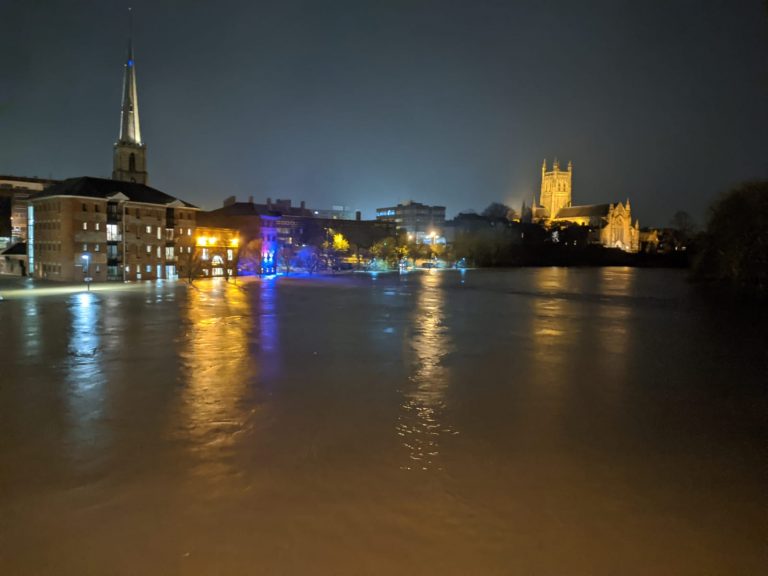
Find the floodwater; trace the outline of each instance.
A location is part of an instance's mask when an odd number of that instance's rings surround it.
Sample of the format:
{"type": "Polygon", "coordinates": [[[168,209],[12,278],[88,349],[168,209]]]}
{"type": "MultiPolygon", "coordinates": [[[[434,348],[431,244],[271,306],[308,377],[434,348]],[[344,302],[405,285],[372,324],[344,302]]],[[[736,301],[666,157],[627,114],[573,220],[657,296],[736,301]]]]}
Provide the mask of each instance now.
{"type": "Polygon", "coordinates": [[[505,271],[436,271],[398,275],[262,279],[231,285],[222,281],[124,286],[102,291],[6,292],[0,312],[0,573],[86,575],[393,574],[764,575],[768,560],[768,342],[765,311],[732,311],[696,295],[680,271],[546,268],[505,271]]]}

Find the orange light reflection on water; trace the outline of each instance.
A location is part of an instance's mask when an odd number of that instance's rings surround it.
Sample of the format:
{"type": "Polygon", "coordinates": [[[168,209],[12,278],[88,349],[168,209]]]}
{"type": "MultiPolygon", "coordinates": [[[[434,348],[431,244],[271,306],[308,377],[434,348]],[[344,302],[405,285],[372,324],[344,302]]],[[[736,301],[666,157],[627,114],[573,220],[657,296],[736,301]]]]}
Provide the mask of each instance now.
{"type": "Polygon", "coordinates": [[[396,425],[396,432],[402,439],[402,445],[408,451],[409,461],[401,467],[406,470],[419,470],[442,469],[439,459],[442,437],[459,433],[444,422],[445,394],[448,384],[448,373],[442,362],[444,358],[452,349],[453,345],[444,322],[445,308],[445,295],[441,287],[442,275],[434,273],[420,275],[420,280],[422,284],[414,311],[413,334],[410,343],[415,356],[411,384],[403,393],[403,401],[396,425]]]}

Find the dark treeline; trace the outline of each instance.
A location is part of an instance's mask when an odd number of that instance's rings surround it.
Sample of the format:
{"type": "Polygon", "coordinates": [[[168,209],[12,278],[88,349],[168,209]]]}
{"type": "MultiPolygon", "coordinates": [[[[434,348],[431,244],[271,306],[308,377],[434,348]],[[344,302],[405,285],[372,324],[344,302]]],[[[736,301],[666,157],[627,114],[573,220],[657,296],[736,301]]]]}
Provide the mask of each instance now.
{"type": "Polygon", "coordinates": [[[720,197],[710,208],[706,229],[697,238],[698,248],[693,267],[693,277],[701,283],[731,294],[763,298],[768,298],[768,181],[747,182],[720,197]]]}

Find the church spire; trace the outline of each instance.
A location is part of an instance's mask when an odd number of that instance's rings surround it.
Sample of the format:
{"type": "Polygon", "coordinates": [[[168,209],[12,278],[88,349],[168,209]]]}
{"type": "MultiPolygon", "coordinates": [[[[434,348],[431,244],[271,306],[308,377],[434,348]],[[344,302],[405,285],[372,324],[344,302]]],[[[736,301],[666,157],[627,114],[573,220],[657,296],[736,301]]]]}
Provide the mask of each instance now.
{"type": "Polygon", "coordinates": [[[130,27],[127,56],[124,69],[120,132],[118,140],[114,146],[112,179],[117,180],[147,184],[146,157],[146,147],[142,141],[139,120],[136,75],[132,36],[133,26],[132,11],[129,7],[130,27]]]}
{"type": "Polygon", "coordinates": [[[121,114],[121,122],[119,138],[120,142],[135,144],[141,144],[141,138],[138,107],[136,77],[135,65],[133,49],[132,33],[133,24],[132,9],[129,8],[130,24],[130,30],[128,44],[127,58],[124,67],[123,90],[121,114]]]}

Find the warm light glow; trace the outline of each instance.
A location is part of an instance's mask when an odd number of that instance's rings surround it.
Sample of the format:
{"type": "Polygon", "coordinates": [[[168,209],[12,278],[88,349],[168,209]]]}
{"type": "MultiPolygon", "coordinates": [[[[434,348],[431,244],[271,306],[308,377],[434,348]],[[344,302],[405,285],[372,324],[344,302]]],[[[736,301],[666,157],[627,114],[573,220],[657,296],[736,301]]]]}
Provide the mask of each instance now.
{"type": "Polygon", "coordinates": [[[197,238],[196,242],[197,246],[206,246],[207,244],[208,238],[203,236],[201,236],[197,238]]]}
{"type": "Polygon", "coordinates": [[[230,240],[230,246],[234,247],[238,247],[239,243],[239,238],[234,238],[230,240]]]}

